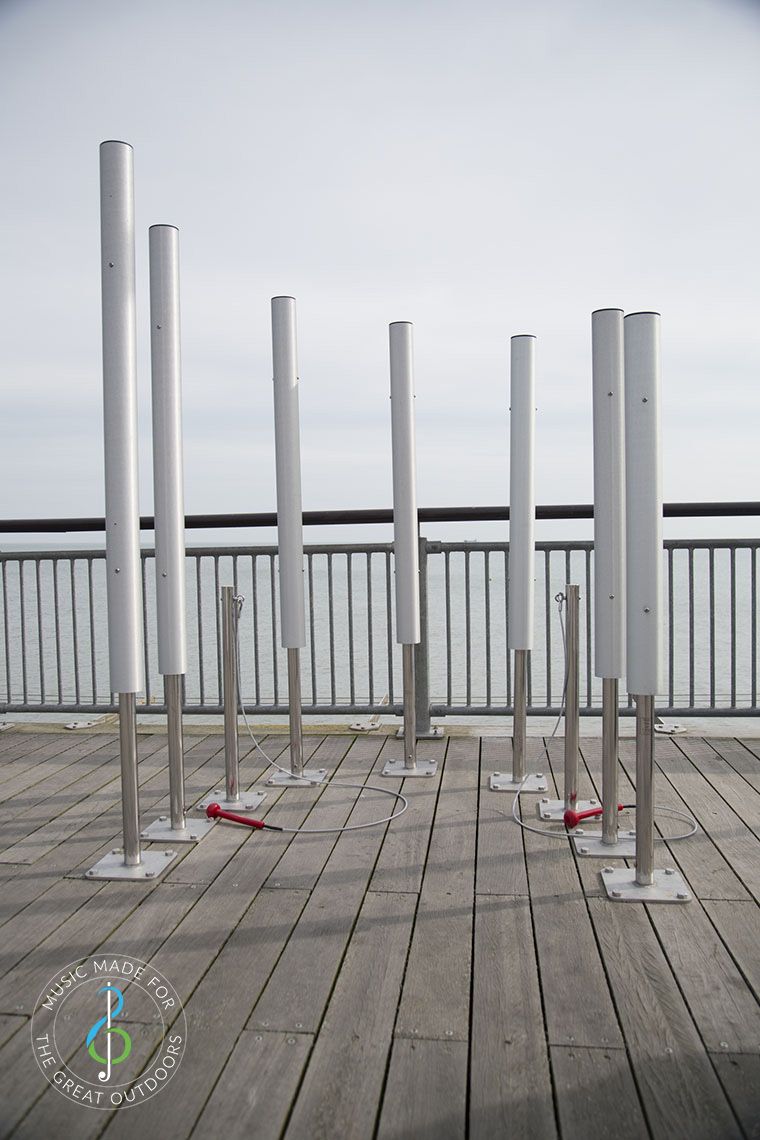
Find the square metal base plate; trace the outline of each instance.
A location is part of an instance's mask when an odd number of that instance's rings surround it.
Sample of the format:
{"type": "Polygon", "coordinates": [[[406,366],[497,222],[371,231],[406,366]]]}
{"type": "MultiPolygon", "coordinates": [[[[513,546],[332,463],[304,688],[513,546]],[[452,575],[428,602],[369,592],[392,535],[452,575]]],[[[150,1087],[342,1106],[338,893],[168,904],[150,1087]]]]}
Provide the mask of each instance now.
{"type": "Polygon", "coordinates": [[[624,858],[635,858],[635,831],[618,829],[618,842],[613,845],[607,844],[602,842],[601,832],[586,832],[582,836],[576,831],[573,835],[573,840],[577,854],[587,857],[624,858]]]}
{"type": "MultiPolygon", "coordinates": [[[[565,804],[565,800],[557,800],[544,798],[537,805],[537,813],[540,819],[545,820],[553,820],[562,822],[564,818],[565,804]]],[[[577,800],[574,811],[581,812],[593,808],[601,807],[599,801],[595,799],[589,800],[577,800]]]]}
{"type": "MultiPolygon", "coordinates": [[[[416,740],[437,739],[443,737],[444,733],[443,726],[437,725],[435,726],[431,726],[430,731],[425,733],[419,732],[416,733],[416,740]]],[[[403,739],[404,734],[403,727],[396,730],[395,735],[397,739],[403,739]]]]}
{"type": "Polygon", "coordinates": [[[543,773],[538,773],[527,775],[524,781],[514,781],[510,773],[494,772],[491,776],[489,782],[490,790],[499,792],[503,791],[515,793],[540,793],[548,790],[548,783],[543,773]]]}
{"type": "Polygon", "coordinates": [[[147,841],[167,844],[174,843],[192,843],[197,842],[204,838],[213,827],[215,821],[210,819],[186,820],[186,825],[184,829],[172,829],[170,818],[166,816],[160,816],[141,832],[141,838],[147,841]]]}
{"type": "Polygon", "coordinates": [[[406,768],[403,758],[387,761],[381,773],[383,777],[399,777],[403,778],[428,777],[435,776],[439,764],[434,760],[426,760],[416,759],[416,768],[406,768]]]}
{"type": "Polygon", "coordinates": [[[172,850],[160,850],[142,851],[140,864],[133,866],[124,864],[123,849],[114,849],[85,873],[85,878],[103,880],[134,880],[141,881],[157,878],[176,858],[177,853],[172,850]]]}
{"type": "Polygon", "coordinates": [[[294,776],[290,772],[275,770],[266,782],[268,786],[287,787],[303,787],[316,786],[324,782],[327,776],[327,770],[323,768],[319,769],[304,768],[302,776],[294,776]]]}
{"type": "Polygon", "coordinates": [[[266,793],[260,792],[240,792],[240,799],[236,801],[231,801],[226,798],[226,790],[222,789],[211,794],[195,805],[195,809],[204,812],[209,804],[216,803],[224,810],[235,812],[248,812],[255,811],[266,797],[266,793]]]}
{"type": "Polygon", "coordinates": [[[691,892],[681,874],[672,868],[655,870],[653,885],[639,885],[635,879],[635,869],[626,868],[616,869],[605,867],[601,873],[601,878],[609,898],[615,901],[652,903],[657,902],[686,903],[692,899],[691,892]]]}

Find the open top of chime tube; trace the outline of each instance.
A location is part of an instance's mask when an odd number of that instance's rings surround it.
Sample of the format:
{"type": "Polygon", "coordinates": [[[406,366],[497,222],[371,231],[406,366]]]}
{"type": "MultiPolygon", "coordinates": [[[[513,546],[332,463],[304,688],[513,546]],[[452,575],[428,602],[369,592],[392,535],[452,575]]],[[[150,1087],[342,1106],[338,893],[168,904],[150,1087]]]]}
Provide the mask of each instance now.
{"type": "Polygon", "coordinates": [[[137,693],[144,686],[142,612],[139,529],[136,362],[133,150],[126,142],[108,141],[100,145],[100,172],[103,374],[107,599],[110,678],[110,689],[116,693],[137,693]]]}
{"type": "Polygon", "coordinates": [[[151,226],[149,233],[153,454],[155,534],[156,602],[158,634],[158,668],[161,675],[183,675],[187,669],[185,602],[185,558],[179,282],[179,235],[176,227],[165,225],[151,226]]]}
{"type": "Polygon", "coordinates": [[[622,678],[625,674],[625,490],[624,410],[624,315],[621,309],[604,309],[592,313],[593,447],[594,512],[594,561],[595,675],[602,678],[622,678]]]}
{"type": "Polygon", "coordinates": [[[662,525],[662,469],[660,411],[660,316],[655,313],[634,313],[626,316],[624,323],[625,375],[626,525],[627,575],[627,685],[629,693],[653,696],[662,688],[662,638],[663,604],[662,562],[663,554],[662,525]]]}
{"type": "Polygon", "coordinates": [[[417,644],[420,640],[419,575],[414,404],[413,350],[413,325],[408,322],[395,322],[389,326],[390,357],[394,540],[396,620],[396,641],[401,644],[417,644]]]}
{"type": "Polygon", "coordinates": [[[530,334],[511,337],[510,390],[510,477],[509,500],[510,511],[508,575],[509,581],[509,609],[508,614],[509,648],[513,650],[530,650],[533,646],[534,616],[535,502],[534,477],[535,405],[535,337],[530,334]]]}
{"type": "Polygon", "coordinates": [[[271,300],[272,328],[278,548],[280,599],[281,643],[284,648],[301,648],[306,644],[305,624],[299,406],[295,299],[290,297],[276,297],[271,300]]]}

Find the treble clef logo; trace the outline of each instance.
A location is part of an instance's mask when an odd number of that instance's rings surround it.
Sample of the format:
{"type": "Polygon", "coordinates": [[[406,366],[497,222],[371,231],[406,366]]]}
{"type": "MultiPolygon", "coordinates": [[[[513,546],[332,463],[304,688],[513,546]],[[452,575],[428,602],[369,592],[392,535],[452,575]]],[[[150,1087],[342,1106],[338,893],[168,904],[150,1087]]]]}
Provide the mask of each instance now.
{"type": "Polygon", "coordinates": [[[95,1022],[87,1033],[86,1044],[90,1056],[101,1065],[105,1065],[106,1069],[98,1074],[99,1080],[103,1082],[110,1080],[112,1065],[120,1064],[129,1056],[132,1046],[131,1038],[127,1031],[118,1026],[112,1026],[112,1020],[119,1016],[124,1006],[124,996],[117,986],[107,985],[100,988],[97,993],[107,993],[107,1014],[95,1022]],[[101,1057],[96,1049],[95,1040],[100,1030],[105,1027],[106,1037],[106,1057],[101,1057]],[[118,1034],[123,1040],[123,1052],[117,1057],[112,1056],[112,1034],[118,1034]],[[112,994],[116,994],[117,1000],[116,1008],[112,1010],[112,994]]]}

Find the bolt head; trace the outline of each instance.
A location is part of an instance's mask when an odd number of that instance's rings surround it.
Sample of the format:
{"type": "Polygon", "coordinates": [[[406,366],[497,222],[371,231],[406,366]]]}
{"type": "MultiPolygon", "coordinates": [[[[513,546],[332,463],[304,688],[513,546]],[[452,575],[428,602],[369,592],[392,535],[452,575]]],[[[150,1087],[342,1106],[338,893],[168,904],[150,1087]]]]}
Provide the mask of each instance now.
{"type": "Polygon", "coordinates": [[[145,872],[145,878],[149,879],[155,877],[156,873],[156,872],[152,870],[149,870],[145,872]]]}
{"type": "Polygon", "coordinates": [[[690,896],[689,896],[688,892],[684,891],[679,891],[676,896],[679,901],[684,901],[688,900],[690,896]]]}
{"type": "Polygon", "coordinates": [[[589,853],[588,852],[589,850],[587,846],[583,846],[579,848],[579,852],[584,855],[589,853]]]}
{"type": "Polygon", "coordinates": [[[168,817],[166,815],[162,815],[160,816],[159,817],[159,821],[164,822],[166,821],[168,817]]]}
{"type": "Polygon", "coordinates": [[[493,774],[495,778],[497,778],[501,776],[501,772],[494,772],[493,774]]]}
{"type": "Polygon", "coordinates": [[[611,896],[612,897],[618,899],[622,897],[622,892],[619,890],[615,889],[610,892],[611,896]]]}
{"type": "Polygon", "coordinates": [[[666,867],[664,873],[667,875],[673,875],[674,873],[674,869],[669,867],[667,869],[666,867]]]}
{"type": "Polygon", "coordinates": [[[604,874],[612,874],[614,869],[612,866],[605,866],[602,870],[603,875],[604,874]]]}

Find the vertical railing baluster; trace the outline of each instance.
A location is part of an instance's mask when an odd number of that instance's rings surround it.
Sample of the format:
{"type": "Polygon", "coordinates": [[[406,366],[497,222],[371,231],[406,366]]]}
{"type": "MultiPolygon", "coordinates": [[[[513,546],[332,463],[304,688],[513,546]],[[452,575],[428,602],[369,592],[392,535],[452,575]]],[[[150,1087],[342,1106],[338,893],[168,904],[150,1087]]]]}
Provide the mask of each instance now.
{"type": "Polygon", "coordinates": [[[694,548],[690,547],[688,551],[688,629],[689,651],[689,705],[694,708],[695,698],[695,647],[694,598],[694,548]]]}
{"type": "Polygon", "coordinates": [[[736,708],[736,550],[734,546],[730,550],[730,589],[731,623],[730,629],[731,645],[731,707],[736,708]]]}
{"type": "Polygon", "coordinates": [[[81,702],[80,677],[79,669],[78,636],[77,609],[75,571],[75,560],[72,556],[69,560],[70,570],[71,599],[72,613],[72,635],[74,662],[75,702],[78,706],[81,702]]]}
{"type": "Polygon", "coordinates": [[[512,696],[512,685],[511,656],[509,646],[509,581],[508,568],[509,548],[507,544],[504,551],[504,586],[505,608],[505,647],[506,669],[506,703],[508,708],[512,708],[513,703],[512,696]]]}
{"type": "Polygon", "coordinates": [[[35,573],[37,620],[38,652],[40,688],[40,703],[45,705],[45,676],[43,650],[43,633],[42,614],[40,564],[41,560],[38,557],[35,561],[35,573]]]}
{"type": "Polygon", "coordinates": [[[22,696],[24,704],[28,704],[28,687],[27,668],[26,645],[26,614],[25,609],[24,566],[24,560],[20,558],[19,563],[20,603],[20,618],[21,624],[20,628],[21,642],[22,672],[22,696]]]}
{"type": "Polygon", "coordinates": [[[195,557],[197,617],[197,636],[199,671],[199,693],[201,706],[205,706],[205,676],[203,646],[203,628],[201,578],[201,564],[202,556],[198,553],[195,557]]]}
{"type": "Polygon", "coordinates": [[[491,706],[491,619],[490,592],[490,553],[487,549],[484,553],[484,580],[485,602],[485,647],[486,691],[485,696],[487,708],[491,706]]]}
{"type": "Polygon", "coordinates": [[[354,651],[353,593],[352,572],[352,557],[351,552],[346,552],[347,572],[347,601],[349,664],[349,682],[350,704],[355,704],[355,676],[354,651]]]}
{"type": "Polygon", "coordinates": [[[585,580],[586,584],[584,602],[585,609],[586,641],[585,655],[586,663],[586,676],[587,708],[592,708],[592,677],[591,624],[592,601],[591,566],[591,549],[585,549],[585,580]]]}
{"type": "Polygon", "coordinates": [[[97,704],[97,680],[96,647],[94,609],[93,586],[93,561],[90,556],[87,560],[88,594],[88,601],[90,633],[91,674],[92,692],[92,700],[93,704],[97,704]]]}
{"type": "Polygon", "coordinates": [[[331,704],[335,705],[336,701],[335,651],[334,626],[334,598],[333,575],[333,559],[332,554],[328,552],[327,557],[328,615],[328,626],[331,704]]]}
{"type": "Polygon", "coordinates": [[[257,555],[252,553],[252,597],[253,631],[254,671],[254,684],[255,702],[257,706],[261,703],[260,670],[260,643],[259,620],[258,589],[257,574],[258,576],[257,555]]]}
{"type": "Polygon", "coordinates": [[[714,708],[716,703],[715,696],[715,556],[714,546],[709,548],[709,650],[710,660],[709,664],[710,686],[710,707],[714,708]]]}
{"type": "Polygon", "coordinates": [[[310,652],[311,674],[312,704],[317,705],[317,683],[315,625],[316,619],[314,601],[313,554],[308,552],[307,557],[308,585],[309,613],[309,636],[310,652]]]}
{"type": "Polygon", "coordinates": [[[221,584],[219,568],[219,556],[214,554],[213,559],[214,591],[215,605],[214,609],[215,621],[216,655],[218,704],[223,706],[223,658],[222,635],[221,594],[221,584]]]}
{"type": "Polygon", "coordinates": [[[370,706],[374,704],[374,676],[373,643],[373,609],[371,564],[372,552],[367,550],[366,556],[367,613],[368,617],[368,702],[370,706]]]}
{"type": "MultiPolygon", "coordinates": [[[[63,705],[63,686],[61,652],[60,625],[60,614],[59,581],[58,576],[59,560],[55,558],[52,565],[53,579],[55,646],[58,702],[63,705]]],[[[2,569],[5,570],[5,564],[2,569]]]]}
{"type": "Polygon", "coordinates": [[[470,585],[470,550],[464,549],[464,585],[465,607],[465,689],[466,697],[465,702],[467,706],[471,706],[471,608],[470,585]]]}
{"type": "Polygon", "coordinates": [[[444,554],[445,607],[446,629],[446,679],[447,707],[452,707],[452,646],[451,623],[451,593],[450,570],[450,553],[447,549],[444,554]]]}
{"type": "Polygon", "coordinates": [[[147,557],[146,552],[141,552],[140,564],[141,568],[142,592],[142,609],[143,631],[142,637],[143,643],[144,666],[145,704],[151,705],[151,686],[149,652],[149,634],[147,604],[147,575],[146,571],[147,557]]]}
{"type": "Polygon", "coordinates": [[[388,693],[390,705],[394,703],[393,666],[393,646],[392,611],[392,588],[391,565],[391,554],[389,549],[386,553],[386,627],[388,674],[388,693]]]}
{"type": "Polygon", "coordinates": [[[276,707],[279,702],[279,665],[277,651],[277,602],[275,560],[274,554],[270,554],[269,558],[270,564],[270,598],[271,620],[271,640],[273,675],[273,703],[276,707]]]}
{"type": "Polygon", "coordinates": [[[9,625],[8,608],[7,565],[6,560],[2,560],[3,612],[4,642],[4,652],[6,672],[6,689],[7,703],[12,704],[11,669],[9,625]]]}
{"type": "Polygon", "coordinates": [[[667,553],[668,597],[668,700],[672,708],[674,704],[674,632],[675,624],[674,601],[674,553],[673,548],[668,548],[667,553]]]}
{"type": "Polygon", "coordinates": [[[547,707],[551,708],[552,702],[552,652],[551,629],[550,572],[550,552],[547,548],[544,552],[544,597],[545,631],[546,675],[546,701],[547,707]]]}
{"type": "Polygon", "coordinates": [[[750,603],[751,613],[751,705],[754,710],[757,706],[757,611],[758,607],[757,588],[757,559],[758,547],[750,548],[751,568],[751,599],[750,603]]]}

